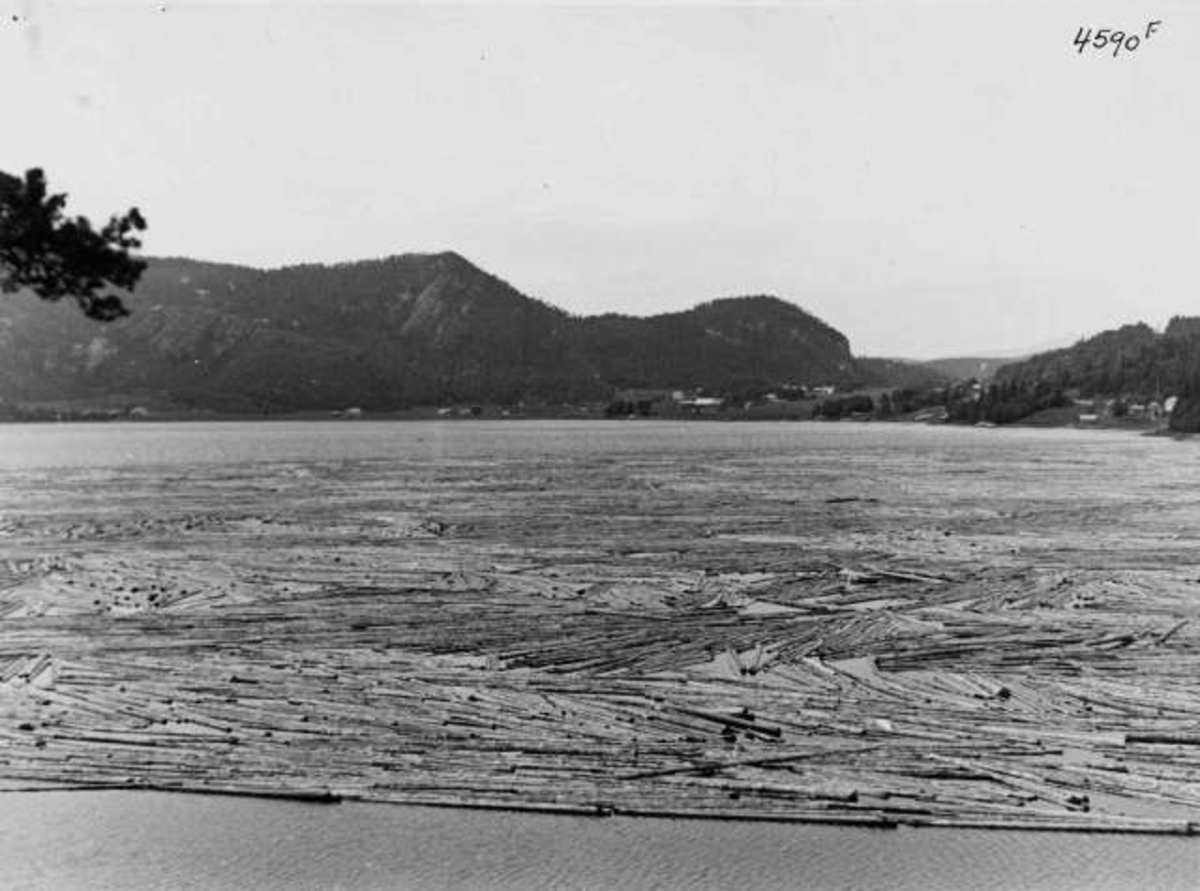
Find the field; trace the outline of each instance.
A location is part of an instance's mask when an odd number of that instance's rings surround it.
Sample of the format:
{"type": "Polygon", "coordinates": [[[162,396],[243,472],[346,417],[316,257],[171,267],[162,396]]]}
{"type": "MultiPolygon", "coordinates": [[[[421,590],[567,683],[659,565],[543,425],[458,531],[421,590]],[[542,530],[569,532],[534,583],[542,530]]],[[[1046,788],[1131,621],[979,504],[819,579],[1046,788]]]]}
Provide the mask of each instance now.
{"type": "Polygon", "coordinates": [[[608,813],[685,815],[921,826],[940,825],[1192,833],[1200,824],[1200,505],[1194,444],[1114,432],[977,430],[881,425],[491,422],[451,424],[118,425],[0,428],[0,475],[0,788],[139,788],[608,813]]]}

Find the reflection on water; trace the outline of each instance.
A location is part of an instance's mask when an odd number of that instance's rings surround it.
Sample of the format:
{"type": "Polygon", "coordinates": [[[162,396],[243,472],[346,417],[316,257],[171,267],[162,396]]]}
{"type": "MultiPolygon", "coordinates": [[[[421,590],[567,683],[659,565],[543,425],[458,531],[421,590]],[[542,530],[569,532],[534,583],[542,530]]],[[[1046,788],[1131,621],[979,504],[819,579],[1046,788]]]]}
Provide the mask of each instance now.
{"type": "Polygon", "coordinates": [[[262,889],[487,888],[510,889],[628,888],[992,889],[1186,889],[1195,888],[1200,877],[1200,843],[1193,839],[969,830],[869,830],[767,823],[618,818],[600,819],[384,805],[315,805],[222,797],[140,792],[102,791],[0,794],[0,887],[44,889],[262,889]]]}

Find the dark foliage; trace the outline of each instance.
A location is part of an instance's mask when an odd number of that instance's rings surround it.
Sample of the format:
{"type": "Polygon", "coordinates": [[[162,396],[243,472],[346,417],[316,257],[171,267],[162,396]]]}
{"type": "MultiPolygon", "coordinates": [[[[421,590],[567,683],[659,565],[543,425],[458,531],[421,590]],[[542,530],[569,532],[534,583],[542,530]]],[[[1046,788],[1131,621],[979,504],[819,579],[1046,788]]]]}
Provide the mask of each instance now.
{"type": "Polygon", "coordinates": [[[1174,317],[1161,336],[1142,322],[1098,334],[1069,348],[1051,351],[999,369],[995,385],[986,390],[975,409],[962,405],[957,410],[961,415],[978,414],[979,418],[1006,424],[1041,409],[1067,403],[1063,394],[1070,390],[1082,398],[1105,397],[1114,398],[1113,416],[1121,416],[1126,402],[1160,401],[1173,394],[1184,398],[1171,425],[1186,424],[1192,399],[1200,398],[1200,317],[1174,317]]]}
{"type": "Polygon", "coordinates": [[[610,418],[623,417],[649,417],[653,414],[654,402],[648,399],[617,399],[610,402],[605,408],[605,416],[610,418]]]}
{"type": "Polygon", "coordinates": [[[640,318],[612,314],[575,320],[572,329],[572,359],[584,369],[584,373],[618,388],[632,387],[702,389],[751,401],[785,385],[847,384],[856,372],[846,337],[818,318],[778,298],[760,295],[709,301],[687,311],[640,318]]]}
{"type": "Polygon", "coordinates": [[[829,419],[838,419],[845,417],[871,415],[875,412],[876,407],[874,402],[870,396],[865,394],[851,394],[846,396],[829,397],[818,404],[814,409],[814,417],[821,417],[829,419]]]}
{"type": "Polygon", "coordinates": [[[1164,336],[1171,339],[1180,340],[1185,340],[1189,339],[1200,340],[1200,317],[1192,316],[1193,317],[1175,316],[1170,321],[1165,329],[1164,336]]]}
{"type": "Polygon", "coordinates": [[[891,405],[894,413],[908,413],[935,406],[944,406],[947,402],[947,387],[936,387],[929,389],[916,389],[909,387],[903,387],[891,392],[891,405]]]}
{"type": "Polygon", "coordinates": [[[124,324],[98,332],[81,317],[46,319],[17,300],[0,306],[0,398],[28,402],[108,399],[114,394],[136,394],[131,401],[240,413],[267,413],[359,407],[369,411],[424,405],[607,403],[629,388],[736,393],[746,401],[790,385],[839,384],[855,372],[846,337],[794,305],[767,296],[718,300],[685,312],[642,318],[611,316],[579,318],[523,294],[454,253],[401,256],[332,266],[306,265],[268,271],[180,259],[152,259],[129,302],[135,314],[124,324]]]}
{"type": "Polygon", "coordinates": [[[142,273],[146,264],[128,254],[142,245],[135,233],[145,230],[145,221],[135,207],[123,216],[113,216],[103,228],[96,230],[85,216],[65,217],[66,195],[49,193],[42,169],[27,170],[24,180],[0,171],[0,290],[11,294],[26,287],[45,300],[56,301],[66,297],[74,299],[88,317],[106,322],[129,314],[120,296],[111,290],[132,290],[142,273]]]}
{"type": "Polygon", "coordinates": [[[1200,433],[1200,396],[1189,395],[1181,398],[1170,416],[1169,427],[1173,432],[1200,433]]]}
{"type": "Polygon", "coordinates": [[[918,391],[924,391],[948,384],[952,378],[931,363],[927,363],[871,357],[859,357],[855,363],[856,373],[852,384],[854,388],[890,387],[918,391]]]}
{"type": "Polygon", "coordinates": [[[1043,409],[1061,407],[1072,404],[1063,391],[1043,382],[1035,383],[1031,388],[1009,382],[994,383],[986,387],[976,387],[974,381],[951,389],[948,397],[947,410],[950,421],[971,423],[986,422],[1002,425],[1017,422],[1043,409]]]}
{"type": "Polygon", "coordinates": [[[1030,391],[1039,384],[1060,390],[1075,389],[1083,396],[1123,396],[1142,401],[1193,390],[1200,381],[1200,319],[1177,317],[1171,321],[1164,334],[1158,335],[1146,324],[1129,325],[1094,336],[1069,348],[1038,355],[1024,362],[1006,366],[998,372],[997,380],[1030,391]]]}

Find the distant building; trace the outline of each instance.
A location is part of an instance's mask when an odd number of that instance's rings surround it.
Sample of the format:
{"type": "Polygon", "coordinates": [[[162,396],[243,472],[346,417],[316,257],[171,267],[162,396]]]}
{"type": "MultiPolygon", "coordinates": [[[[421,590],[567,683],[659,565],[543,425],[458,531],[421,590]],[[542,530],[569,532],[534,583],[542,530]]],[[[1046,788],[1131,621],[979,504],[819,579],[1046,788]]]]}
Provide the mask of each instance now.
{"type": "Polygon", "coordinates": [[[693,398],[684,400],[679,403],[680,408],[694,415],[713,415],[718,413],[724,405],[724,399],[717,397],[708,397],[698,396],[693,398]]]}

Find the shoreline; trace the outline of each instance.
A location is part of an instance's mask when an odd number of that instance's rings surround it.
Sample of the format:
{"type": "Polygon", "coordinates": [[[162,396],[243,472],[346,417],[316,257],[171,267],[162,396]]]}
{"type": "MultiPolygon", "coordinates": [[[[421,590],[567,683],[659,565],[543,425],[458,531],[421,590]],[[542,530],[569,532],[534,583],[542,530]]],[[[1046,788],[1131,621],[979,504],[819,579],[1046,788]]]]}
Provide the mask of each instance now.
{"type": "Polygon", "coordinates": [[[601,423],[614,425],[667,423],[712,424],[805,424],[899,425],[934,428],[945,427],[953,429],[1122,431],[1148,436],[1189,437],[1194,433],[1155,426],[1149,423],[1027,423],[1020,421],[1004,424],[917,421],[909,417],[858,419],[834,419],[799,417],[761,417],[716,415],[694,416],[605,417],[601,414],[546,413],[516,414],[486,414],[475,417],[442,416],[423,410],[369,413],[351,418],[336,416],[324,412],[275,414],[213,414],[163,412],[143,416],[0,419],[0,426],[74,424],[97,425],[119,424],[266,423],[304,422],[344,426],[377,423],[437,423],[449,425],[491,423],[558,422],[601,423]]]}
{"type": "Polygon", "coordinates": [[[1022,833],[1072,833],[1141,836],[1200,836],[1200,821],[1160,818],[1114,820],[1110,823],[1058,820],[1009,822],[964,818],[910,818],[840,814],[714,812],[661,809],[650,810],[602,804],[589,805],[451,800],[428,797],[403,800],[381,800],[337,793],[331,789],[300,792],[281,790],[240,790],[232,788],[176,787],[138,783],[86,784],[0,789],[0,801],[12,795],[124,792],[289,802],[323,807],[344,804],[410,808],[424,808],[543,815],[602,820],[612,819],[794,824],[876,831],[919,830],[923,832],[952,830],[1007,831],[1022,833]]]}

